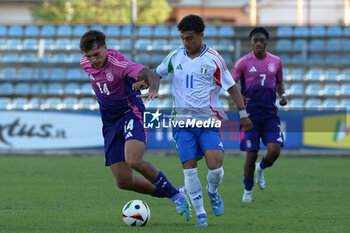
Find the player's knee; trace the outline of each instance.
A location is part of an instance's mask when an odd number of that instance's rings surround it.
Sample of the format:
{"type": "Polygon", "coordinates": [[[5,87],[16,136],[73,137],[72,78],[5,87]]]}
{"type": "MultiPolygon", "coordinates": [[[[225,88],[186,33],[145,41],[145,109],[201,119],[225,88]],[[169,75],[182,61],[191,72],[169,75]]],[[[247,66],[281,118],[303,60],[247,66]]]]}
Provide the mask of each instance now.
{"type": "Polygon", "coordinates": [[[118,180],[117,179],[116,184],[119,189],[129,190],[130,188],[130,184],[132,183],[128,180],[118,180]]]}
{"type": "Polygon", "coordinates": [[[138,159],[130,158],[125,160],[127,161],[126,162],[129,167],[135,170],[136,170],[140,167],[142,163],[142,159],[138,159]]]}

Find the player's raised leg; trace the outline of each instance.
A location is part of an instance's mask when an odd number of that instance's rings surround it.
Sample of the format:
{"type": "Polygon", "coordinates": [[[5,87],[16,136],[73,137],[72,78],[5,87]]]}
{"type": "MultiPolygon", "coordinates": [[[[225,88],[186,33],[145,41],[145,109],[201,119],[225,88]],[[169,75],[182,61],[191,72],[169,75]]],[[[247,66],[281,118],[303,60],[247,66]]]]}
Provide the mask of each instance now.
{"type": "Polygon", "coordinates": [[[257,158],[258,152],[259,151],[247,151],[245,164],[244,165],[244,177],[243,181],[245,189],[244,190],[243,199],[242,197],[242,202],[246,203],[248,202],[252,202],[253,198],[253,192],[254,178],[255,162],[257,158]]]}
{"type": "Polygon", "coordinates": [[[224,175],[224,171],[222,166],[224,154],[222,150],[218,150],[214,149],[216,150],[207,150],[204,152],[207,165],[209,170],[208,169],[207,179],[208,183],[207,188],[207,192],[211,202],[211,205],[213,213],[217,216],[221,216],[223,214],[224,210],[224,206],[223,201],[218,191],[218,187],[219,187],[222,181],[224,175]]]}

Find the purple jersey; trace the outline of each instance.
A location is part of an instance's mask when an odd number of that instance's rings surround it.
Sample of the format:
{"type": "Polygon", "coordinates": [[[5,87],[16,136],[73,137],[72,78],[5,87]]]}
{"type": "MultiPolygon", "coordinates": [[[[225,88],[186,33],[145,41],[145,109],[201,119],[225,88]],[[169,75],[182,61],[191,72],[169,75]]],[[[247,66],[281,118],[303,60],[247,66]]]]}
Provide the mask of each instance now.
{"type": "Polygon", "coordinates": [[[282,82],[283,78],[282,66],[280,58],[266,51],[266,58],[262,60],[257,59],[252,51],[238,60],[231,72],[232,76],[237,83],[241,79],[241,91],[242,95],[248,98],[247,107],[247,111],[252,119],[263,119],[271,116],[271,114],[276,115],[277,111],[276,100],[276,83],[282,82]]]}
{"type": "Polygon", "coordinates": [[[96,98],[99,104],[103,124],[108,126],[112,125],[121,117],[131,110],[142,121],[142,111],[144,111],[144,106],[142,100],[136,97],[141,92],[132,90],[132,83],[136,82],[137,75],[144,67],[143,65],[132,62],[125,57],[124,55],[117,51],[112,49],[107,49],[107,60],[105,66],[100,69],[95,69],[84,55],[81,61],[81,66],[89,76],[90,81],[93,89],[96,94],[96,98]]]}

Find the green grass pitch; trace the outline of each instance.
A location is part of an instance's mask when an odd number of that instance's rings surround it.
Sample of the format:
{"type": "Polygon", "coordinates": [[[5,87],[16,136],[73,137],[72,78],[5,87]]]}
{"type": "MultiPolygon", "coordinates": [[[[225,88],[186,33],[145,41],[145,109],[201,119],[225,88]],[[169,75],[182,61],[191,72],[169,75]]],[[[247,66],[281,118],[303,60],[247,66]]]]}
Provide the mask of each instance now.
{"type": "MultiPolygon", "coordinates": [[[[254,202],[247,204],[241,203],[243,188],[242,180],[244,157],[226,157],[224,163],[225,174],[223,182],[219,190],[225,205],[224,216],[217,217],[212,214],[209,201],[204,191],[204,202],[208,217],[209,226],[205,228],[195,228],[195,217],[187,223],[182,216],[178,215],[172,202],[167,199],[161,199],[117,189],[109,168],[104,168],[104,159],[100,157],[53,157],[31,156],[0,156],[0,232],[36,232],[62,233],[67,232],[81,233],[94,232],[149,232],[153,233],[162,232],[236,232],[288,232],[292,233],[325,232],[350,232],[350,157],[295,158],[282,156],[272,168],[266,170],[267,189],[263,191],[254,186],[254,202]],[[122,221],[121,210],[125,203],[132,199],[140,199],[146,202],[151,210],[151,219],[146,227],[128,227],[122,221]]],[[[183,185],[183,173],[178,158],[174,157],[145,157],[157,165],[168,177],[175,186],[183,185]]],[[[202,159],[199,163],[199,174],[204,188],[206,184],[206,163],[202,159]]]]}

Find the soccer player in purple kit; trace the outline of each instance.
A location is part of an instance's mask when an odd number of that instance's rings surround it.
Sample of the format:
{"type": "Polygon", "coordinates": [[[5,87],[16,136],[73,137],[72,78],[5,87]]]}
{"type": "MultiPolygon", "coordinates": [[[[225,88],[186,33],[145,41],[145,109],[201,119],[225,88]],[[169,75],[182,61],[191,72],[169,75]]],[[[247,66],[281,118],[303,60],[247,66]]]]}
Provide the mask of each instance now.
{"type": "Polygon", "coordinates": [[[264,177],[264,169],[273,165],[280,153],[280,149],[284,143],[284,139],[280,127],[280,121],[277,113],[276,98],[276,90],[281,98],[280,105],[283,106],[287,104],[286,94],[284,90],[282,66],[280,58],[266,51],[269,38],[269,34],[265,28],[257,27],[252,30],[249,35],[253,51],[245,55],[238,60],[231,72],[232,76],[237,83],[240,79],[241,85],[241,92],[247,105],[246,109],[254,126],[253,130],[244,132],[241,128],[240,135],[240,147],[242,151],[246,151],[246,160],[244,166],[244,178],[243,182],[245,187],[242,202],[252,202],[253,198],[254,172],[255,170],[256,182],[260,189],[265,189],[266,185],[264,177]],[[260,147],[260,137],[267,148],[267,154],[261,159],[260,163],[256,163],[257,158],[260,147]]]}
{"type": "Polygon", "coordinates": [[[155,165],[148,161],[143,160],[143,154],[145,149],[146,135],[143,126],[143,112],[145,109],[142,99],[135,97],[140,94],[140,90],[133,90],[132,85],[139,79],[148,79],[150,88],[148,95],[148,99],[158,98],[158,88],[159,82],[151,82],[159,78],[156,73],[152,71],[140,64],[135,63],[129,60],[117,50],[108,49],[105,40],[105,36],[102,32],[95,30],[90,30],[83,35],[80,42],[80,48],[84,55],[81,61],[81,66],[88,75],[99,105],[103,126],[105,161],[105,166],[109,166],[114,176],[117,185],[120,189],[129,190],[145,194],[149,194],[155,197],[167,197],[173,201],[179,214],[183,214],[188,221],[190,217],[190,204],[183,187],[175,188],[166,177],[155,165]],[[132,174],[134,169],[141,174],[141,176],[132,174]]]}

